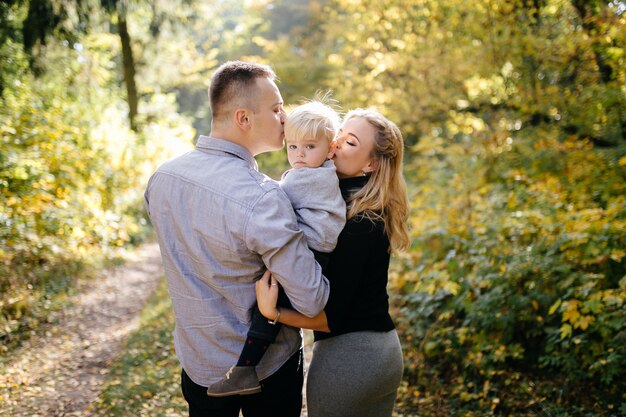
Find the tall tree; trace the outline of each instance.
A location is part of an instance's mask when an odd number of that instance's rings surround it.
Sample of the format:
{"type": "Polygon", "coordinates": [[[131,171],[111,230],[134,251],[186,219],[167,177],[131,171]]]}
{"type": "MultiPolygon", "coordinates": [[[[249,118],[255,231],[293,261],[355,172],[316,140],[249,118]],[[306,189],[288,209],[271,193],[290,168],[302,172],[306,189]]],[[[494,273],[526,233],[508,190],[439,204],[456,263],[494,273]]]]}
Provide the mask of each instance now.
{"type": "MultiPolygon", "coordinates": [[[[89,28],[89,14],[90,2],[78,0],[71,1],[49,0],[9,0],[0,3],[0,23],[2,27],[0,31],[0,47],[5,47],[9,40],[22,44],[29,58],[30,69],[36,74],[40,74],[45,70],[39,63],[39,58],[49,37],[53,35],[59,38],[67,40],[69,45],[73,45],[77,38],[77,34],[89,28]],[[17,14],[12,8],[18,8],[22,6],[26,7],[26,15],[21,25],[21,35],[9,17],[10,13],[17,14]]],[[[127,17],[128,0],[101,0],[101,5],[116,22],[117,31],[121,42],[123,79],[126,87],[129,110],[128,115],[131,128],[136,131],[139,99],[135,78],[136,70],[136,64],[133,56],[132,41],[128,27],[127,17]]],[[[0,79],[0,94],[5,82],[5,74],[0,79]]],[[[0,58],[5,53],[0,51],[0,58]]]]}
{"type": "Polygon", "coordinates": [[[128,5],[128,0],[102,0],[101,4],[110,14],[112,18],[116,18],[117,22],[117,31],[120,38],[122,54],[122,63],[123,77],[126,88],[128,105],[129,107],[128,116],[131,130],[138,131],[137,120],[139,99],[136,81],[136,65],[133,53],[131,36],[128,27],[127,17],[128,5]]]}

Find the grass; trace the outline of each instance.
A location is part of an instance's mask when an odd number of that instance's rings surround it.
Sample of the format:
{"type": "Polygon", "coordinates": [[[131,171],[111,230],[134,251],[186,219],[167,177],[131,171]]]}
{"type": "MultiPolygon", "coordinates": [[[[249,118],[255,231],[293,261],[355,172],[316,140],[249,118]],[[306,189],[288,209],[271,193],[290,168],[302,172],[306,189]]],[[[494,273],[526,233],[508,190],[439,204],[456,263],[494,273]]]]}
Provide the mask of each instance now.
{"type": "Polygon", "coordinates": [[[127,342],[122,354],[112,365],[102,391],[95,403],[90,406],[89,412],[96,416],[116,417],[129,416],[174,417],[187,415],[187,405],[180,391],[180,367],[174,351],[172,334],[174,323],[171,304],[165,281],[163,280],[141,313],[139,329],[132,334],[127,342]]]}

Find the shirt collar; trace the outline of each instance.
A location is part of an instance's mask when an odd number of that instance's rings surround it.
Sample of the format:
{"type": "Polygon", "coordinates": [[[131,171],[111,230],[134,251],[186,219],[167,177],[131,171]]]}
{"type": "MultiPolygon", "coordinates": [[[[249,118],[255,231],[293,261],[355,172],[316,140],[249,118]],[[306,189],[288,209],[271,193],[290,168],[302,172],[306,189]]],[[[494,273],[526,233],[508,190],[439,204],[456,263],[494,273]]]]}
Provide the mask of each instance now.
{"type": "Polygon", "coordinates": [[[251,153],[247,149],[240,145],[224,139],[215,138],[202,135],[197,139],[196,148],[211,151],[218,151],[227,153],[235,156],[247,162],[250,167],[258,171],[258,166],[256,161],[251,153]]]}

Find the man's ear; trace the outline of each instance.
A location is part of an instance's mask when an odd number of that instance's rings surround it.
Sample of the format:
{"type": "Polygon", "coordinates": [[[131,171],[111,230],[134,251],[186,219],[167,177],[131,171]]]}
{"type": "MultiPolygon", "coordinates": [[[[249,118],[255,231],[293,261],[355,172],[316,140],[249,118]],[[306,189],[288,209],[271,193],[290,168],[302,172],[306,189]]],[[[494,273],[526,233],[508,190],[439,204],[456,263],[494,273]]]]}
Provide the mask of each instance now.
{"type": "Polygon", "coordinates": [[[251,128],[251,120],[248,109],[242,108],[235,110],[234,115],[235,124],[241,129],[246,131],[251,128]]]}

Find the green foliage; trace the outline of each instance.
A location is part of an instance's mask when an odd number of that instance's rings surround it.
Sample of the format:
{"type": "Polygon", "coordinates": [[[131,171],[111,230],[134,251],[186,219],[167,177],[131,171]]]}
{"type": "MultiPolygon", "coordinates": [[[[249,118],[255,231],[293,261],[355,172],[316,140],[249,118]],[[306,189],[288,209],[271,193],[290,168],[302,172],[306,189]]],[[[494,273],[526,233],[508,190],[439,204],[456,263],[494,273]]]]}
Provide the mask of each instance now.
{"type": "Polygon", "coordinates": [[[373,106],[398,123],[409,144],[406,161],[413,209],[411,219],[414,241],[393,281],[402,301],[401,329],[406,343],[408,370],[407,396],[419,407],[445,403],[444,411],[432,406],[432,415],[493,414],[581,413],[583,408],[610,415],[621,408],[626,353],[624,349],[625,245],[625,125],[624,60],[626,21],[618,3],[597,2],[589,9],[586,2],[552,0],[539,2],[394,0],[382,3],[368,0],[338,0],[329,2],[324,10],[325,23],[314,38],[330,72],[323,80],[323,87],[332,89],[344,108],[373,106]]]}
{"type": "MultiPolygon", "coordinates": [[[[45,320],[49,298],[56,293],[49,286],[58,287],[61,293],[73,285],[67,275],[89,259],[113,256],[115,248],[134,242],[147,232],[142,193],[147,177],[158,163],[176,153],[188,148],[192,133],[185,119],[173,112],[173,96],[155,94],[146,102],[144,113],[149,121],[141,134],[134,134],[124,123],[124,104],[117,89],[116,77],[109,72],[118,47],[108,35],[86,37],[72,49],[49,41],[45,61],[49,71],[37,78],[24,71],[13,72],[0,100],[0,134],[2,145],[0,160],[0,336],[5,341],[45,320]],[[111,93],[117,94],[118,99],[111,99],[111,93]]],[[[3,46],[12,48],[15,65],[4,68],[25,68],[27,58],[18,44],[9,42],[3,46]]]]}
{"type": "Polygon", "coordinates": [[[560,384],[561,391],[549,400],[586,406],[596,410],[618,409],[624,392],[623,371],[626,365],[624,301],[626,297],[625,254],[626,199],[624,191],[626,174],[624,150],[596,153],[588,143],[570,139],[559,140],[555,129],[529,129],[513,134],[503,150],[489,145],[485,140],[489,135],[467,137],[461,146],[453,137],[445,148],[437,138],[422,140],[416,148],[419,156],[410,166],[411,180],[414,186],[412,226],[415,240],[394,282],[403,294],[404,325],[408,339],[414,342],[416,360],[410,368],[416,383],[421,384],[434,373],[457,382],[456,398],[477,408],[505,413],[525,409],[530,415],[535,409],[501,396],[500,389],[515,387],[523,393],[519,371],[538,381],[544,381],[546,373],[567,376],[560,384]],[[473,154],[483,155],[481,160],[473,158],[473,154]],[[584,390],[587,396],[576,398],[584,390]]]}
{"type": "Polygon", "coordinates": [[[458,0],[432,1],[393,0],[388,2],[336,0],[329,2],[324,10],[325,24],[315,41],[325,53],[327,68],[333,71],[325,77],[324,86],[333,90],[345,108],[375,106],[400,125],[411,143],[444,125],[451,109],[482,113],[505,109],[524,124],[555,123],[564,132],[574,133],[604,146],[616,145],[626,137],[624,128],[626,101],[623,88],[625,74],[624,55],[626,23],[616,4],[602,6],[596,14],[581,17],[575,7],[563,0],[540,2],[477,1],[469,3],[458,0]],[[600,62],[612,71],[608,80],[599,69],[600,62]]]}
{"type": "MultiPolygon", "coordinates": [[[[158,163],[187,148],[193,135],[190,123],[203,135],[210,131],[206,91],[210,74],[217,64],[230,59],[251,59],[272,64],[278,73],[281,91],[288,106],[329,89],[344,109],[375,106],[399,125],[407,141],[406,162],[412,208],[413,246],[398,263],[391,282],[401,313],[397,320],[405,345],[407,376],[402,392],[407,411],[417,407],[420,415],[616,415],[624,412],[625,326],[626,127],[625,56],[626,23],[623,2],[563,0],[521,1],[404,0],[250,1],[185,2],[183,1],[128,2],[127,19],[132,42],[139,98],[138,133],[127,127],[119,39],[110,33],[97,7],[87,20],[75,2],[65,2],[50,15],[63,24],[35,46],[40,77],[32,77],[22,34],[29,7],[23,2],[11,1],[0,4],[0,290],[0,333],[3,340],[37,325],[56,304],[51,295],[71,289],[71,276],[86,259],[140,239],[145,223],[141,199],[146,178],[158,163]],[[90,25],[73,32],[77,23],[90,25]]],[[[127,364],[119,365],[96,411],[104,415],[140,414],[141,399],[155,411],[162,403],[156,378],[174,384],[173,363],[166,362],[167,375],[143,369],[150,357],[131,347],[127,364]],[[132,400],[125,406],[123,389],[130,386],[132,400]]],[[[260,156],[260,168],[277,178],[287,165],[283,152],[260,156]]],[[[168,353],[165,332],[151,342],[168,353]]],[[[155,318],[154,330],[171,324],[155,318]]],[[[31,4],[61,4],[53,0],[31,4]]]]}

